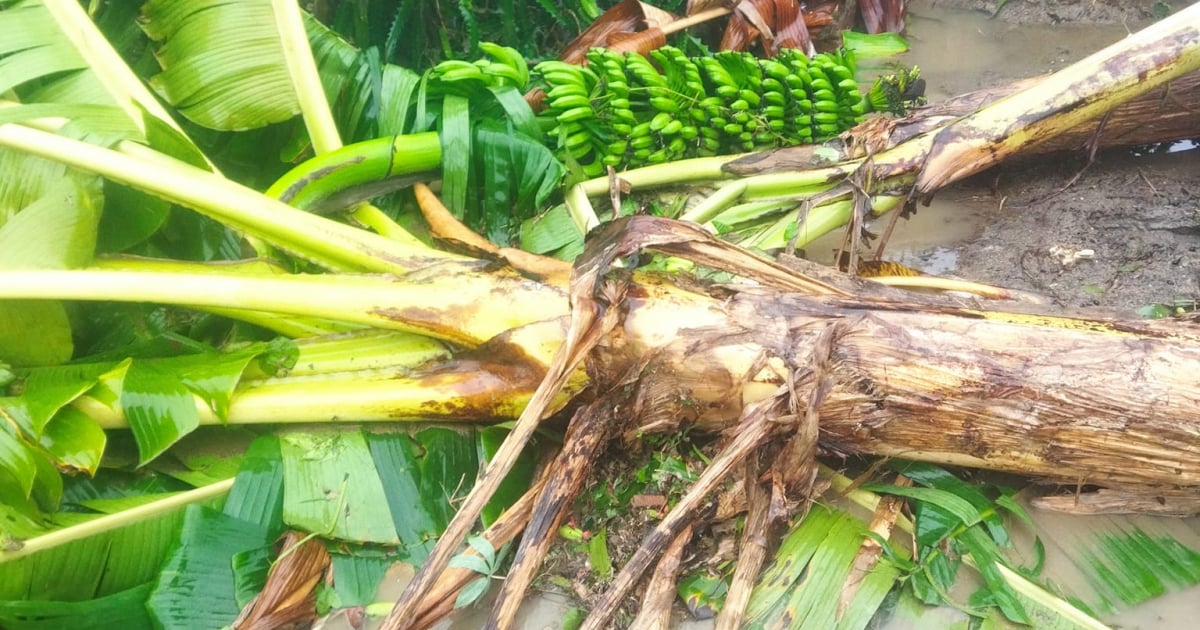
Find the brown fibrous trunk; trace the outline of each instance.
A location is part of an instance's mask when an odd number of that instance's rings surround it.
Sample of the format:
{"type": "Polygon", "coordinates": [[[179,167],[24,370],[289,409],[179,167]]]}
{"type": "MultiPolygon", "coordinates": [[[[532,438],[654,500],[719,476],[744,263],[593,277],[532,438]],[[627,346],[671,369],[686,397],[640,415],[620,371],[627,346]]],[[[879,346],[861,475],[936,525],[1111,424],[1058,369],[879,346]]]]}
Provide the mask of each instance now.
{"type": "Polygon", "coordinates": [[[766,287],[722,287],[703,302],[691,294],[677,302],[662,285],[652,282],[631,287],[625,325],[599,355],[616,370],[630,357],[656,356],[642,386],[672,390],[679,406],[655,413],[655,429],[671,430],[661,419],[672,416],[715,431],[729,428],[745,404],[786,381],[792,359],[802,356],[830,325],[843,326],[831,351],[832,389],[819,408],[820,445],[828,454],[879,455],[1025,474],[1057,482],[1151,489],[1162,494],[1194,493],[1200,482],[1200,328],[1188,322],[1158,322],[1093,316],[1031,314],[977,309],[942,300],[884,297],[866,298],[805,295],[766,287]]]}

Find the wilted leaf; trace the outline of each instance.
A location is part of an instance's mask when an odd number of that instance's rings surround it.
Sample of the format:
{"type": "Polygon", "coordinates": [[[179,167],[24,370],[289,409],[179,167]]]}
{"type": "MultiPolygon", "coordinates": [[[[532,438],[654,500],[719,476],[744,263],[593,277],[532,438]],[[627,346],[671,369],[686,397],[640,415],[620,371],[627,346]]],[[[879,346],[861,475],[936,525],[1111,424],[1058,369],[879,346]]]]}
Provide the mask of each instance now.
{"type": "Polygon", "coordinates": [[[138,361],[131,363],[122,380],[120,403],[130,428],[138,444],[139,456],[139,465],[143,465],[156,457],[178,440],[199,426],[199,416],[191,393],[180,381],[175,373],[149,362],[138,361]]]}
{"type": "Polygon", "coordinates": [[[258,628],[268,629],[311,625],[317,616],[315,589],[325,576],[330,560],[323,541],[294,531],[286,533],[278,544],[280,549],[276,561],[272,563],[263,589],[248,607],[244,608],[234,623],[235,627],[250,630],[258,628]]]}
{"type": "Polygon", "coordinates": [[[936,506],[955,519],[957,525],[971,526],[981,521],[981,514],[967,501],[949,492],[932,488],[924,488],[900,487],[883,484],[864,484],[863,489],[871,492],[901,496],[936,506]]]}
{"type": "MultiPolygon", "coordinates": [[[[85,184],[72,177],[66,177],[64,186],[57,191],[47,193],[12,216],[0,226],[0,269],[63,269],[83,266],[91,261],[95,248],[97,227],[102,201],[96,181],[85,184]]],[[[0,354],[9,363],[19,366],[51,365],[64,362],[72,357],[73,345],[70,324],[61,303],[46,301],[11,301],[0,304],[0,354]]]]}
{"type": "Polygon", "coordinates": [[[906,52],[909,48],[908,42],[897,33],[880,33],[872,35],[848,30],[842,32],[843,46],[852,53],[854,58],[860,60],[887,57],[906,52]]]}
{"type": "Polygon", "coordinates": [[[442,144],[443,166],[443,188],[442,195],[446,205],[455,215],[461,219],[467,203],[467,190],[472,151],[471,139],[472,131],[468,98],[451,94],[443,98],[439,129],[439,136],[442,144]]]}
{"type": "Polygon", "coordinates": [[[527,213],[541,206],[558,187],[566,170],[549,149],[539,142],[522,135],[515,135],[505,130],[482,127],[476,131],[475,146],[478,154],[473,168],[481,175],[483,190],[481,201],[483,216],[479,218],[468,217],[467,222],[473,225],[482,225],[489,240],[502,246],[508,246],[508,236],[517,232],[521,222],[528,217],[527,213]]]}
{"type": "Polygon", "coordinates": [[[746,611],[748,626],[835,627],[837,606],[842,586],[847,580],[855,557],[867,531],[866,523],[849,515],[817,504],[789,533],[775,555],[775,561],[764,573],[755,589],[746,611]]]}
{"type": "Polygon", "coordinates": [[[279,438],[274,435],[264,435],[252,442],[243,457],[241,466],[235,477],[235,481],[225,502],[224,513],[244,521],[255,523],[265,528],[273,537],[282,532],[283,492],[283,464],[279,438]]]}
{"type": "MultiPolygon", "coordinates": [[[[34,458],[37,457],[12,432],[10,418],[0,416],[4,422],[0,423],[0,472],[6,472],[12,481],[16,483],[16,488],[24,497],[28,497],[32,489],[37,470],[34,458]]],[[[5,415],[7,410],[0,410],[5,415]]]]}
{"type": "Polygon", "coordinates": [[[334,588],[342,606],[357,606],[370,604],[375,601],[375,594],[382,579],[393,562],[393,558],[381,557],[378,553],[369,555],[369,550],[362,553],[331,553],[334,588]]]}
{"type": "Polygon", "coordinates": [[[969,528],[958,537],[964,550],[968,552],[975,561],[975,567],[983,577],[987,587],[988,599],[998,607],[1008,619],[1017,623],[1029,623],[1028,616],[1018,596],[1011,586],[999,572],[997,565],[1003,563],[1003,559],[994,541],[990,539],[983,528],[977,526],[969,528]]]}
{"type": "MultiPolygon", "coordinates": [[[[59,512],[53,522],[27,523],[20,531],[12,530],[15,535],[29,539],[13,551],[0,551],[0,599],[85,600],[122,591],[154,579],[169,548],[177,536],[186,505],[180,505],[180,494],[165,496],[160,507],[153,503],[143,505],[137,519],[110,518],[100,522],[100,515],[81,512],[59,512]],[[54,535],[50,538],[40,537],[49,533],[54,535]]],[[[212,491],[201,490],[189,495],[192,501],[209,501],[215,495],[212,491]]],[[[9,513],[4,520],[10,524],[19,523],[8,516],[15,516],[9,513]]],[[[78,494],[69,487],[66,494],[74,497],[78,494]]],[[[159,486],[149,486],[149,490],[160,490],[159,486]]],[[[8,508],[0,505],[0,515],[8,508]]],[[[70,500],[78,505],[80,500],[70,500]]]]}
{"type": "Polygon", "coordinates": [[[151,86],[190,120],[212,129],[233,130],[253,129],[294,117],[301,111],[289,76],[270,0],[253,0],[217,4],[185,0],[153,0],[144,4],[142,25],[148,36],[160,44],[156,55],[164,71],[150,79],[151,86]]]}
{"type": "MultiPolygon", "coordinates": [[[[481,518],[485,525],[491,525],[505,510],[519,499],[530,488],[537,463],[533,449],[527,449],[522,451],[511,471],[501,483],[484,509],[481,518]]],[[[479,447],[479,461],[489,462],[509,432],[507,428],[493,425],[480,428],[477,432],[479,447]]]]}
{"type": "Polygon", "coordinates": [[[559,59],[572,63],[582,63],[588,50],[595,47],[604,47],[611,44],[613,35],[622,34],[627,35],[644,31],[648,29],[660,29],[675,20],[674,16],[649,4],[632,0],[623,0],[610,8],[598,18],[582,33],[564,47],[559,59]]]}
{"type": "Polygon", "coordinates": [[[58,466],[69,469],[94,475],[99,466],[107,441],[107,436],[97,423],[81,411],[70,407],[59,411],[45,427],[39,442],[40,446],[53,457],[58,466]]]}

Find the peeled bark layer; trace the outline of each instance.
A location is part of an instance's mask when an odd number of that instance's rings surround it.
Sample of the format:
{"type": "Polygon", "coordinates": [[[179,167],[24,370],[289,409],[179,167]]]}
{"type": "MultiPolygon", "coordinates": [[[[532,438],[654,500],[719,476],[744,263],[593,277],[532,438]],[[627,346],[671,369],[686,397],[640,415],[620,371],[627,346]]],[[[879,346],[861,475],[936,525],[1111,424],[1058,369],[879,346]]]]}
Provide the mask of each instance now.
{"type": "Polygon", "coordinates": [[[651,430],[671,430],[670,417],[718,430],[730,428],[742,406],[784,382],[823,331],[838,322],[845,327],[832,346],[832,389],[820,408],[820,443],[826,450],[847,454],[880,455],[1026,474],[1064,483],[1186,490],[1200,487],[1200,328],[1181,322],[1155,322],[984,311],[931,300],[927,303],[889,299],[812,296],[759,287],[739,289],[703,302],[693,295],[676,300],[657,291],[632,290],[622,338],[611,342],[603,356],[613,370],[627,357],[656,357],[644,373],[643,386],[671,391],[658,399],[679,402],[673,410],[660,410],[642,426],[651,430]],[[661,342],[674,329],[676,341],[661,342]]]}

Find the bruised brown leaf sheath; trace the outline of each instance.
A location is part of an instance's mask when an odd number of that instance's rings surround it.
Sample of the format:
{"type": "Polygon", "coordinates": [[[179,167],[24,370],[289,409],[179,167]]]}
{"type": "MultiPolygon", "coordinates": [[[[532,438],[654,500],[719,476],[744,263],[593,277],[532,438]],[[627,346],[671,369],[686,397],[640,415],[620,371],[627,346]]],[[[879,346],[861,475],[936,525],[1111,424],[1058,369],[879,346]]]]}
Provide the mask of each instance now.
{"type": "MultiPolygon", "coordinates": [[[[662,384],[679,394],[661,399],[652,418],[653,430],[672,430],[667,416],[690,418],[703,429],[730,430],[732,437],[682,502],[656,528],[614,581],[614,589],[601,600],[584,627],[603,628],[615,607],[665,545],[677,535],[701,501],[749,453],[782,429],[775,419],[798,407],[790,401],[789,364],[822,347],[818,390],[811,380],[799,386],[817,406],[802,415],[818,422],[820,447],[833,452],[887,455],[1015,472],[1070,482],[1156,488],[1157,493],[1193,492],[1200,482],[1200,421],[1194,412],[1200,401],[1200,331],[1161,323],[986,312],[937,303],[849,296],[847,292],[722,244],[701,229],[659,218],[641,216],[623,219],[596,233],[577,269],[571,297],[576,308],[566,347],[514,431],[525,434],[500,451],[516,453],[571,365],[596,344],[591,368],[597,374],[623,374],[643,365],[640,389],[662,384]],[[761,283],[687,291],[654,276],[635,274],[623,298],[601,279],[614,260],[642,247],[720,262],[723,268],[761,283]]],[[[385,627],[401,628],[465,535],[492,491],[487,480],[505,474],[505,460],[498,454],[433,553],[410,588],[385,627]]],[[[792,474],[795,486],[812,477],[792,474]]]]}
{"type": "MultiPolygon", "coordinates": [[[[470,582],[480,576],[475,571],[465,568],[449,568],[438,577],[424,601],[418,617],[408,626],[409,630],[420,630],[431,627],[453,612],[454,606],[458,593],[470,582]]],[[[521,533],[529,519],[531,511],[547,480],[548,475],[543,473],[526,493],[505,511],[482,536],[497,549],[508,543],[521,533]]],[[[478,556],[478,552],[471,548],[466,548],[463,553],[478,556]]]]}
{"type": "Polygon", "coordinates": [[[280,543],[281,555],[272,566],[262,592],[246,606],[231,626],[237,630],[274,630],[309,627],[316,618],[315,589],[327,570],[330,560],[323,541],[291,531],[286,533],[280,543]]]}
{"type": "Polygon", "coordinates": [[[763,488],[759,479],[759,458],[757,453],[752,453],[747,459],[744,476],[744,486],[746,490],[748,510],[735,570],[725,602],[717,619],[716,630],[736,630],[742,626],[744,613],[768,550],[768,536],[771,525],[769,519],[771,496],[763,488]]]}
{"type": "MultiPolygon", "coordinates": [[[[709,374],[708,383],[731,382],[731,391],[699,390],[693,408],[711,409],[697,420],[713,430],[730,423],[728,398],[747,388],[747,372],[762,349],[778,357],[809,347],[822,329],[839,320],[851,325],[833,349],[832,390],[820,409],[821,445],[840,452],[877,454],[1024,473],[1070,482],[1194,487],[1200,484],[1200,422],[1193,411],[1200,402],[1200,332],[1188,328],[1136,321],[1107,321],[997,313],[893,301],[810,297],[746,288],[720,303],[693,310],[713,324],[692,327],[677,323],[676,342],[661,344],[658,340],[673,334],[658,328],[666,321],[687,321],[686,313],[651,313],[657,301],[644,301],[629,315],[653,323],[655,339],[638,339],[642,330],[626,324],[624,346],[632,356],[651,351],[647,346],[652,341],[663,365],[675,366],[682,380],[686,369],[725,367],[726,375],[709,374]]],[[[784,372],[751,374],[750,381],[782,383],[784,372]]]]}
{"type": "Polygon", "coordinates": [[[607,400],[600,400],[577,411],[572,419],[559,454],[551,464],[547,482],[541,492],[510,569],[498,595],[492,614],[485,628],[489,630],[511,627],[524,594],[534,578],[550,545],[555,539],[555,532],[591,470],[597,454],[604,445],[617,421],[615,410],[607,400]]]}
{"type": "MultiPolygon", "coordinates": [[[[839,619],[849,607],[869,574],[877,564],[884,550],[875,539],[865,536],[855,557],[853,567],[839,597],[837,615],[839,619]]],[[[884,540],[890,539],[891,533],[905,503],[904,498],[896,496],[881,496],[869,525],[867,529],[884,540]]],[[[912,481],[907,477],[901,476],[894,482],[897,487],[911,487],[912,481]]]]}
{"type": "Polygon", "coordinates": [[[514,248],[501,248],[474,232],[452,215],[432,190],[424,183],[418,183],[413,186],[416,201],[432,234],[440,240],[453,242],[474,252],[492,258],[499,258],[518,271],[555,285],[566,286],[572,266],[565,261],[537,255],[514,248]]]}
{"type": "MultiPolygon", "coordinates": [[[[559,394],[594,347],[611,333],[619,318],[616,306],[624,302],[626,284],[605,281],[603,277],[609,265],[599,263],[612,257],[611,247],[602,247],[599,254],[585,255],[572,273],[570,322],[564,342],[555,354],[546,375],[510,432],[444,531],[443,535],[405,590],[382,626],[383,630],[398,630],[405,627],[421,607],[425,598],[454,553],[463,542],[484,508],[508,472],[559,394]]],[[[592,252],[597,252],[596,246],[588,246],[592,252]]]]}
{"type": "MultiPolygon", "coordinates": [[[[571,63],[584,63],[587,51],[594,47],[603,47],[610,44],[614,35],[618,38],[645,30],[658,31],[658,37],[662,35],[661,28],[672,22],[674,16],[651,5],[633,0],[622,0],[599,17],[582,33],[574,40],[565,46],[559,59],[571,63]]],[[[622,50],[639,50],[636,48],[626,48],[622,50]]],[[[653,48],[638,51],[647,52],[653,48]]]]}

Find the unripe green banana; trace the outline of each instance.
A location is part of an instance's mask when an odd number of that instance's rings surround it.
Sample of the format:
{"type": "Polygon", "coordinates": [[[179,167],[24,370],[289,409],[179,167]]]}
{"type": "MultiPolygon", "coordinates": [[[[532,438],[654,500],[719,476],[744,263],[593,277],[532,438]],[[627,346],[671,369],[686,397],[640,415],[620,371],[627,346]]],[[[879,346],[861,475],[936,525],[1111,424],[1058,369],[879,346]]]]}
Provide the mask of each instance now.
{"type": "Polygon", "coordinates": [[[595,114],[590,105],[577,107],[567,110],[556,116],[556,118],[560,123],[564,123],[585,120],[594,118],[595,114]]]}
{"type": "Polygon", "coordinates": [[[583,107],[592,108],[591,100],[585,96],[581,96],[577,94],[572,94],[554,99],[550,101],[550,106],[564,111],[583,107]]]}
{"type": "Polygon", "coordinates": [[[512,70],[511,75],[507,73],[503,76],[508,76],[517,89],[524,90],[529,83],[530,73],[526,60],[516,49],[491,42],[479,42],[480,50],[488,55],[497,64],[512,70]]]}
{"type": "Polygon", "coordinates": [[[654,97],[649,99],[650,104],[656,111],[672,114],[678,112],[680,108],[678,103],[671,98],[661,97],[654,97]]]}
{"type": "MultiPolygon", "coordinates": [[[[560,129],[557,144],[587,172],[602,172],[604,167],[627,168],[679,158],[794,144],[832,137],[859,122],[868,106],[854,79],[852,59],[839,53],[824,53],[810,60],[800,51],[783,50],[773,59],[757,59],[748,53],[726,52],[691,58],[674,48],[663,47],[647,56],[596,49],[587,53],[588,68],[557,61],[543,62],[534,69],[546,81],[548,130],[560,129]]],[[[490,59],[467,71],[466,66],[451,64],[446,71],[463,73],[478,72],[493,81],[511,82],[520,79],[507,69],[517,67],[502,50],[489,46],[486,52],[490,59]]]]}

